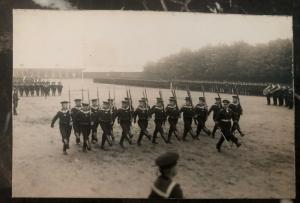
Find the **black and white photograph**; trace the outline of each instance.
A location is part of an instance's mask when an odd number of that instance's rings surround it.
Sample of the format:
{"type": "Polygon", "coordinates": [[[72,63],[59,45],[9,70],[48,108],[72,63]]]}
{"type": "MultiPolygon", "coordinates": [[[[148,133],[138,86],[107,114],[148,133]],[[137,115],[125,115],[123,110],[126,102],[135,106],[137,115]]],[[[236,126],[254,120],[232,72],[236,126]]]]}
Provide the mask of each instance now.
{"type": "MultiPolygon", "coordinates": [[[[295,151],[294,128],[293,51],[292,16],[249,15],[184,12],[81,10],[46,10],[14,9],[13,14],[13,81],[12,104],[13,110],[12,197],[116,198],[144,198],[227,199],[232,198],[295,199],[295,151]]],[[[216,4],[211,10],[222,9],[216,4]]]]}

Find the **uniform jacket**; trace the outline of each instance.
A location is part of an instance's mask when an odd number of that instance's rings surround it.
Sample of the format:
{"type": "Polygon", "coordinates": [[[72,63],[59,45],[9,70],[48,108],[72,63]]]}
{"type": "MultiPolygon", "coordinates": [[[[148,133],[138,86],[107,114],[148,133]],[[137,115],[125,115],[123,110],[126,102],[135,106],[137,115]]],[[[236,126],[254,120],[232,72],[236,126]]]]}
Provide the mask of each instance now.
{"type": "Polygon", "coordinates": [[[165,121],[166,119],[166,114],[163,108],[164,107],[160,107],[156,105],[152,106],[152,107],[150,111],[152,116],[153,113],[155,116],[155,120],[161,120],[165,121]]]}
{"type": "Polygon", "coordinates": [[[195,110],[195,118],[200,119],[206,121],[208,116],[208,110],[206,105],[204,103],[203,105],[197,104],[195,107],[194,112],[195,110]]]}
{"type": "Polygon", "coordinates": [[[216,120],[217,116],[220,111],[221,107],[221,104],[214,103],[216,104],[213,104],[210,108],[208,112],[208,116],[213,110],[213,120],[216,120]]]}
{"type": "Polygon", "coordinates": [[[92,120],[91,117],[90,110],[81,110],[79,111],[75,114],[77,122],[79,123],[79,125],[87,126],[91,125],[92,120]]]}
{"type": "Polygon", "coordinates": [[[168,178],[163,176],[159,176],[152,186],[152,190],[149,196],[150,199],[158,199],[177,198],[183,198],[183,193],[181,188],[179,184],[168,178]]]}
{"type": "Polygon", "coordinates": [[[147,108],[144,108],[139,106],[135,111],[133,115],[134,119],[135,122],[137,117],[138,117],[140,121],[141,120],[148,120],[149,116],[149,112],[147,108]]]}
{"type": "Polygon", "coordinates": [[[54,124],[58,118],[59,120],[59,124],[66,125],[70,125],[72,120],[71,118],[71,114],[69,110],[61,110],[57,112],[57,113],[52,120],[52,121],[51,125],[55,125],[54,124]]]}
{"type": "Polygon", "coordinates": [[[178,108],[175,104],[174,106],[168,105],[166,108],[166,114],[169,118],[174,119],[178,119],[180,117],[180,113],[178,108]]]}
{"type": "Polygon", "coordinates": [[[238,103],[231,103],[229,106],[229,107],[235,115],[240,116],[243,112],[243,110],[240,104],[238,103]]]}
{"type": "Polygon", "coordinates": [[[127,108],[119,108],[117,112],[118,121],[131,121],[132,117],[132,113],[131,115],[132,112],[130,112],[130,108],[129,107],[127,108]]]}
{"type": "Polygon", "coordinates": [[[98,112],[98,121],[101,122],[112,122],[113,120],[113,115],[110,110],[109,108],[107,109],[100,109],[98,112]]]}
{"type": "Polygon", "coordinates": [[[194,118],[194,110],[192,106],[189,106],[185,105],[180,109],[180,113],[183,113],[183,118],[194,118]]]}
{"type": "Polygon", "coordinates": [[[79,111],[80,111],[82,107],[80,106],[77,107],[77,106],[73,107],[71,110],[71,114],[73,122],[76,124],[78,123],[77,120],[76,116],[79,111]]]}
{"type": "Polygon", "coordinates": [[[97,106],[91,106],[90,111],[91,109],[91,118],[93,122],[98,122],[98,117],[99,107],[97,106]]]}

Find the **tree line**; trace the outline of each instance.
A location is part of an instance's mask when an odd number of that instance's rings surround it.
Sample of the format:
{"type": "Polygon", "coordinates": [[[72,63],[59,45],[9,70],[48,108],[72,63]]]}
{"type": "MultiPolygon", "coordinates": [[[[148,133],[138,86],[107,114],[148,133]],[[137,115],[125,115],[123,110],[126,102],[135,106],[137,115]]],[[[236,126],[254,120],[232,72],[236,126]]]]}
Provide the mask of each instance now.
{"type": "Polygon", "coordinates": [[[242,41],[231,44],[209,45],[198,50],[194,51],[186,49],[182,50],[178,53],[173,54],[163,58],[155,62],[150,62],[144,66],[144,71],[145,77],[150,78],[173,80],[202,80],[225,81],[261,82],[291,83],[292,79],[292,43],[291,39],[278,39],[262,44],[251,45],[242,41]]]}

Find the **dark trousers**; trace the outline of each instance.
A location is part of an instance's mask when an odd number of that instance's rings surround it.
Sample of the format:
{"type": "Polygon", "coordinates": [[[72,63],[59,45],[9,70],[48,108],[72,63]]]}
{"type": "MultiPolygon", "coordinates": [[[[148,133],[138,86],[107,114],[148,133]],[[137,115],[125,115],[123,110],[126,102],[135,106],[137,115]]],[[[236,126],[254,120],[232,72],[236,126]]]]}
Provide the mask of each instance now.
{"type": "Polygon", "coordinates": [[[80,127],[83,137],[83,150],[87,149],[85,148],[90,148],[89,140],[89,136],[91,131],[91,129],[90,125],[80,125],[80,127]]]}
{"type": "Polygon", "coordinates": [[[29,94],[29,90],[27,88],[25,91],[26,96],[30,95],[29,94]]]}
{"type": "Polygon", "coordinates": [[[34,89],[31,89],[30,91],[30,95],[33,96],[34,96],[34,89]]]}
{"type": "Polygon", "coordinates": [[[171,136],[172,136],[174,132],[175,134],[177,130],[176,126],[178,122],[178,118],[169,118],[168,121],[170,125],[168,136],[167,140],[169,141],[171,140],[171,136]]]}
{"type": "Polygon", "coordinates": [[[270,105],[271,101],[271,97],[268,93],[268,95],[266,95],[267,99],[267,104],[270,105]]]}
{"type": "Polygon", "coordinates": [[[111,123],[109,122],[100,122],[100,126],[103,132],[102,137],[101,147],[105,147],[104,146],[108,138],[109,135],[110,137],[111,133],[111,123]]]}
{"type": "Polygon", "coordinates": [[[187,135],[192,129],[192,126],[191,128],[193,118],[184,118],[184,128],[183,139],[185,139],[187,135]]]}
{"type": "Polygon", "coordinates": [[[148,120],[144,119],[146,120],[143,120],[139,119],[138,121],[138,125],[140,128],[140,132],[137,143],[140,144],[144,135],[146,135],[148,137],[150,136],[147,134],[148,120]]]}
{"type": "Polygon", "coordinates": [[[95,121],[94,120],[94,124],[91,126],[92,134],[92,140],[97,141],[98,140],[97,137],[97,130],[99,123],[95,121]]]}
{"type": "Polygon", "coordinates": [[[73,124],[74,134],[76,138],[76,142],[78,142],[79,141],[80,143],[80,139],[81,129],[79,124],[74,122],[73,124]]]}
{"type": "Polygon", "coordinates": [[[39,89],[36,89],[36,95],[39,96],[39,89]]]}
{"type": "Polygon", "coordinates": [[[277,96],[273,96],[273,105],[277,105],[277,101],[278,97],[277,96]]]}
{"type": "Polygon", "coordinates": [[[231,141],[236,144],[238,143],[238,139],[234,136],[233,135],[231,132],[231,123],[229,122],[227,123],[220,124],[220,128],[223,135],[220,138],[217,144],[217,147],[220,148],[221,148],[222,144],[225,140],[225,137],[227,141],[231,141]]]}
{"type": "Polygon", "coordinates": [[[218,129],[219,126],[218,125],[216,121],[217,120],[214,120],[215,124],[212,132],[212,136],[214,137],[217,129],[218,129]]]}
{"type": "Polygon", "coordinates": [[[23,96],[24,90],[20,90],[20,96],[23,96]]]}
{"type": "Polygon", "coordinates": [[[61,96],[61,94],[62,90],[60,89],[58,89],[58,95],[61,96]]]}
{"type": "Polygon", "coordinates": [[[159,132],[162,137],[163,137],[164,141],[166,141],[164,137],[164,131],[162,126],[164,121],[162,120],[155,120],[155,130],[154,130],[152,142],[155,143],[156,141],[157,135],[159,132]]]}
{"type": "Polygon", "coordinates": [[[278,98],[279,106],[283,106],[284,102],[284,101],[282,96],[281,96],[279,97],[278,98]]]}
{"type": "Polygon", "coordinates": [[[122,130],[122,135],[120,141],[120,143],[122,146],[125,139],[130,143],[131,143],[131,139],[128,137],[130,132],[131,122],[130,120],[121,120],[120,123],[122,130]]]}
{"type": "Polygon", "coordinates": [[[52,89],[52,96],[55,96],[56,92],[56,89],[52,89]]]}
{"type": "Polygon", "coordinates": [[[18,105],[18,101],[14,101],[16,102],[13,102],[13,114],[16,115],[17,115],[17,110],[16,110],[18,105]]]}
{"type": "Polygon", "coordinates": [[[67,147],[69,143],[69,140],[71,132],[72,127],[70,125],[66,124],[59,124],[59,129],[61,134],[63,145],[64,143],[63,147],[63,151],[66,151],[67,147]]]}
{"type": "Polygon", "coordinates": [[[235,115],[233,119],[233,121],[234,121],[232,126],[231,129],[231,133],[233,134],[236,130],[242,135],[243,134],[240,128],[239,122],[240,118],[240,115],[235,115]]]}
{"type": "Polygon", "coordinates": [[[210,131],[206,128],[205,123],[205,119],[203,118],[198,118],[197,121],[198,125],[197,123],[197,135],[198,137],[202,129],[206,134],[210,135],[210,131]]]}

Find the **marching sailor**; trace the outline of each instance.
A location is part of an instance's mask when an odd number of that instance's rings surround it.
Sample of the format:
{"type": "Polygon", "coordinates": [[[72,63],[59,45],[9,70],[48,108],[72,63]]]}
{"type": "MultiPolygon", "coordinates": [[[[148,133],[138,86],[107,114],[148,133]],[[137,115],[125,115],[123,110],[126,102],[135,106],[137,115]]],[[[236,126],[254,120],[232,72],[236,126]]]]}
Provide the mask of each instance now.
{"type": "Polygon", "coordinates": [[[177,128],[176,126],[180,117],[180,113],[177,105],[176,104],[176,99],[174,97],[170,97],[169,99],[170,103],[167,105],[166,110],[166,116],[168,117],[168,121],[170,126],[167,141],[167,143],[171,143],[171,137],[174,133],[176,137],[179,138],[177,134],[177,128]]]}
{"type": "Polygon", "coordinates": [[[222,135],[219,140],[216,146],[218,152],[221,152],[221,148],[222,144],[225,140],[226,137],[226,141],[231,141],[236,144],[237,147],[240,147],[241,144],[239,143],[237,138],[231,134],[231,121],[233,118],[233,114],[229,106],[230,101],[226,99],[223,99],[223,106],[219,113],[217,115],[216,120],[217,124],[220,128],[222,135]]]}
{"type": "Polygon", "coordinates": [[[91,126],[92,134],[92,143],[94,144],[98,142],[97,135],[97,129],[99,124],[98,119],[98,114],[99,108],[98,103],[98,99],[92,99],[91,102],[92,102],[91,109],[91,118],[93,122],[93,125],[91,126]]]}
{"type": "Polygon", "coordinates": [[[80,130],[80,126],[78,122],[76,117],[78,112],[80,111],[82,107],[81,100],[82,99],[75,99],[74,102],[75,102],[75,106],[71,109],[71,113],[73,122],[73,126],[74,132],[76,139],[76,143],[79,144],[80,144],[80,136],[81,132],[80,130]]]}
{"type": "Polygon", "coordinates": [[[67,149],[69,149],[69,140],[71,132],[72,126],[72,122],[71,113],[68,108],[68,106],[67,106],[69,102],[67,101],[62,101],[61,103],[62,107],[60,111],[57,112],[57,113],[52,120],[51,125],[52,129],[54,126],[54,124],[58,118],[59,120],[59,129],[61,134],[63,145],[63,152],[66,156],[67,152],[67,149]]]}
{"type": "Polygon", "coordinates": [[[133,115],[134,119],[134,123],[136,123],[137,116],[138,118],[138,125],[140,128],[141,129],[140,132],[137,143],[140,147],[142,139],[144,135],[150,140],[151,140],[151,136],[147,133],[148,122],[149,114],[149,110],[146,106],[146,101],[142,99],[140,100],[139,101],[139,105],[136,109],[133,115]]]}
{"type": "Polygon", "coordinates": [[[197,131],[196,138],[199,139],[199,136],[202,129],[207,135],[210,135],[212,133],[206,128],[205,123],[206,122],[208,115],[208,111],[206,103],[204,97],[199,97],[199,102],[195,107],[195,118],[197,121],[197,131]]]}

